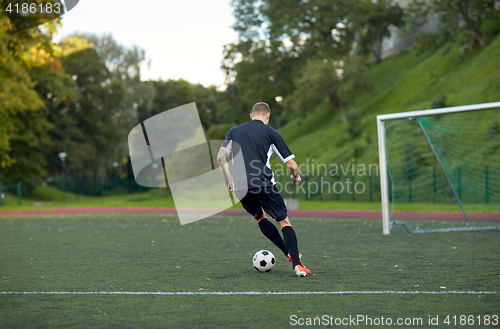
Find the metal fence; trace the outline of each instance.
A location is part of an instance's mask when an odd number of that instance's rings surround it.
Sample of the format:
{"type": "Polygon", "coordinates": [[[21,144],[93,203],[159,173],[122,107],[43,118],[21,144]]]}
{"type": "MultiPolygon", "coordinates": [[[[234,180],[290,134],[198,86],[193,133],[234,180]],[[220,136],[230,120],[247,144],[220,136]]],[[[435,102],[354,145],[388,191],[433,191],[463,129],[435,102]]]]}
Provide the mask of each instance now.
{"type": "Polygon", "coordinates": [[[302,180],[301,184],[294,184],[290,179],[290,175],[285,175],[275,176],[276,184],[282,195],[287,198],[296,198],[300,200],[330,201],[373,202],[380,202],[380,181],[378,175],[358,175],[350,173],[346,174],[340,173],[336,175],[316,175],[302,176],[302,180]]]}
{"type": "MultiPolygon", "coordinates": [[[[292,182],[289,175],[275,175],[276,185],[284,198],[295,198],[301,200],[326,201],[347,201],[380,202],[380,186],[379,177],[375,175],[358,176],[348,172],[347,176],[341,174],[333,176],[326,175],[302,176],[302,183],[297,185],[292,182]]],[[[67,194],[71,193],[78,201],[79,196],[103,197],[113,195],[141,194],[160,189],[144,187],[137,184],[133,178],[114,178],[102,180],[69,179],[62,180],[38,181],[0,182],[0,189],[9,189],[11,200],[14,194],[19,196],[19,204],[21,204],[21,198],[40,199],[48,201],[66,201],[67,194]],[[44,194],[37,192],[37,186],[46,186],[54,188],[44,194]]],[[[163,197],[168,194],[168,190],[163,193],[157,193],[163,197]]]]}

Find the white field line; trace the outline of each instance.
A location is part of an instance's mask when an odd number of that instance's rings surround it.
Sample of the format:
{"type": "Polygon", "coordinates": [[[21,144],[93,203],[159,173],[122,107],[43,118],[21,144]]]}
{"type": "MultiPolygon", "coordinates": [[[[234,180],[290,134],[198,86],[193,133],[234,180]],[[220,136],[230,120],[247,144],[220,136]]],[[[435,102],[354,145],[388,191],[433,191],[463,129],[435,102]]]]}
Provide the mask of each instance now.
{"type": "Polygon", "coordinates": [[[146,291],[140,292],[115,291],[77,292],[53,291],[32,292],[28,291],[23,292],[7,291],[0,292],[0,295],[34,295],[38,294],[43,295],[329,295],[366,294],[424,294],[437,295],[460,294],[485,295],[488,294],[500,294],[500,291],[392,291],[387,291],[306,291],[284,292],[265,292],[259,291],[237,292],[191,292],[187,291],[183,292],[165,292],[161,291],[151,292],[146,291]]]}

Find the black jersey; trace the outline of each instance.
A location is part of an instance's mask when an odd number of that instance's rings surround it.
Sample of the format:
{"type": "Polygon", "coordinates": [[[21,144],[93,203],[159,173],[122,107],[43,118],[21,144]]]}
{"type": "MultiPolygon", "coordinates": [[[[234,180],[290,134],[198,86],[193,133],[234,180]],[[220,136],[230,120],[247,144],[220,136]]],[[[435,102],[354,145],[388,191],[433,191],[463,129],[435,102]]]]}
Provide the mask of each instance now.
{"type": "MultiPolygon", "coordinates": [[[[238,186],[247,185],[249,189],[266,187],[275,185],[274,174],[271,169],[270,161],[271,155],[275,152],[280,158],[285,163],[295,157],[286,144],[283,138],[279,132],[265,124],[260,120],[253,120],[230,129],[221,147],[228,155],[232,153],[237,154],[240,150],[242,153],[246,177],[233,177],[234,181],[235,189],[238,190],[238,186]],[[247,184],[240,184],[245,178],[247,184]]],[[[234,160],[235,172],[237,167],[243,165],[234,160]]],[[[232,158],[237,160],[237,157],[232,158]]]]}

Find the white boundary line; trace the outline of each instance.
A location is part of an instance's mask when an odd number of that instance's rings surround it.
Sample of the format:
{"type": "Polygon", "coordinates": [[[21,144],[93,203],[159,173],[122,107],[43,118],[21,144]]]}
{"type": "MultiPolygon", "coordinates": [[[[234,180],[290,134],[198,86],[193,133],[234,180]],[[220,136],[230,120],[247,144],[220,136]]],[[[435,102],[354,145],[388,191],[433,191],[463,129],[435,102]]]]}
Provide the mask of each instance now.
{"type": "Polygon", "coordinates": [[[306,291],[284,292],[265,292],[259,291],[237,292],[191,292],[187,291],[183,292],[165,292],[161,291],[151,292],[146,291],[140,292],[115,291],[77,292],[54,291],[30,292],[18,292],[2,291],[0,295],[34,295],[38,294],[43,295],[330,295],[359,294],[432,294],[437,295],[460,294],[484,295],[489,294],[500,294],[500,291],[306,291]]]}

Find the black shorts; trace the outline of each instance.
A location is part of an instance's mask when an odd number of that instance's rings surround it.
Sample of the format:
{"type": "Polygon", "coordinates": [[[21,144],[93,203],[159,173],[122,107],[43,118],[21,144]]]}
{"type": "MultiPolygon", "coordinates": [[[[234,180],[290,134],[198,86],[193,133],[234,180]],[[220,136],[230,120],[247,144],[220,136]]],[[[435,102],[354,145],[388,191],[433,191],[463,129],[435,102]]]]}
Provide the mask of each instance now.
{"type": "Polygon", "coordinates": [[[269,215],[277,221],[284,220],[287,216],[287,210],[283,199],[276,187],[272,185],[272,187],[253,189],[248,190],[247,194],[241,199],[241,203],[246,211],[257,219],[261,218],[263,215],[262,209],[269,215]]]}

